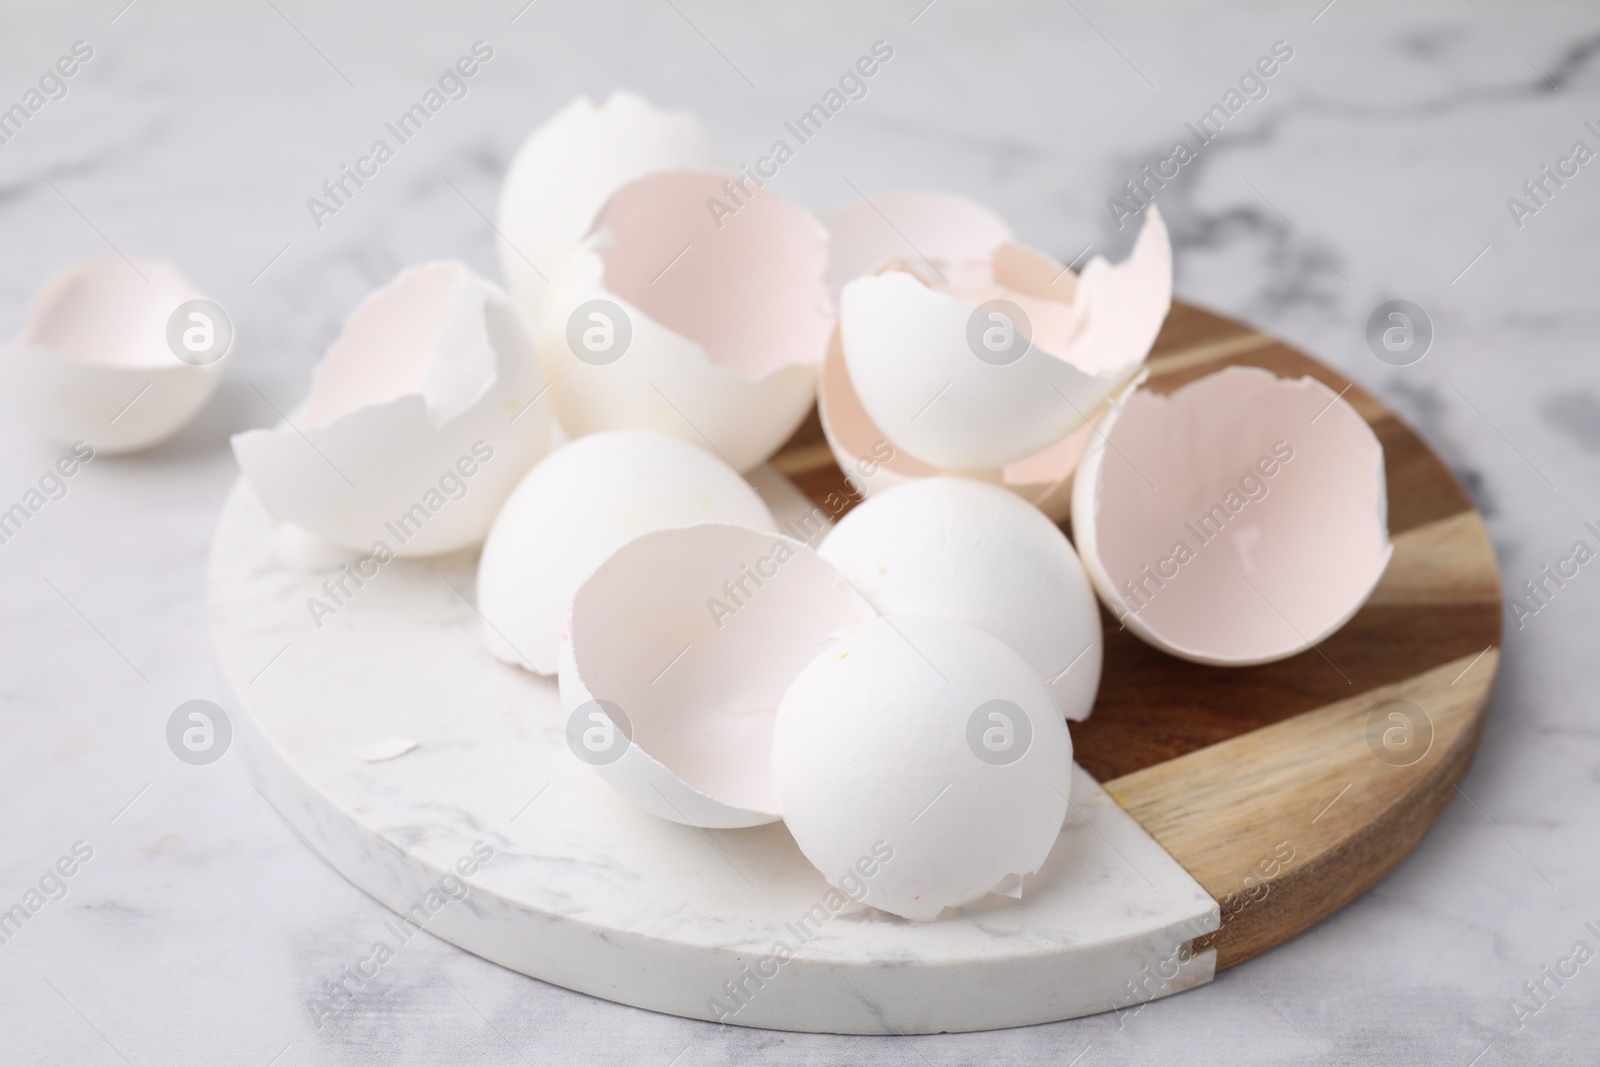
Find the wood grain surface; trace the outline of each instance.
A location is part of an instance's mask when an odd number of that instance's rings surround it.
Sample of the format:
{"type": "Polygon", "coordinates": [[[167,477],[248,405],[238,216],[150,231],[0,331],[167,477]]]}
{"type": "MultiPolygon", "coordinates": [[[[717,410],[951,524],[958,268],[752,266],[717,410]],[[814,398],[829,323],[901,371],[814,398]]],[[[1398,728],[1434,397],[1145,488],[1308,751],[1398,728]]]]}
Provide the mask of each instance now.
{"type": "MultiPolygon", "coordinates": [[[[1146,645],[1102,612],[1107,645],[1101,687],[1091,719],[1071,726],[1076,759],[1220,902],[1224,924],[1197,947],[1215,946],[1218,968],[1240,962],[1303,931],[1368,889],[1414,847],[1448,804],[1476,749],[1497,664],[1502,612],[1498,571],[1489,537],[1467,494],[1438,457],[1380,401],[1320,362],[1252,328],[1177,302],[1149,357],[1149,388],[1166,393],[1230,364],[1261,366],[1281,376],[1312,376],[1340,392],[1373,428],[1384,448],[1393,557],[1372,598],[1348,624],[1314,650],[1275,664],[1246,668],[1212,668],[1176,659],[1146,645]]],[[[851,499],[813,413],[773,462],[819,504],[851,499]]]]}

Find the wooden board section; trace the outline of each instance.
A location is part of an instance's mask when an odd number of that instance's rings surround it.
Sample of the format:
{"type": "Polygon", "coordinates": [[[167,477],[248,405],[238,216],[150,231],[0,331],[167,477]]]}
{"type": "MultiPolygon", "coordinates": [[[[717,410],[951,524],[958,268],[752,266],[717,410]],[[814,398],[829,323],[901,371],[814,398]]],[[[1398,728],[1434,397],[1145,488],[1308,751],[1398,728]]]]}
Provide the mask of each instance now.
{"type": "MultiPolygon", "coordinates": [[[[1100,692],[1091,719],[1072,727],[1076,759],[1220,902],[1224,924],[1198,946],[1216,946],[1218,968],[1240,962],[1291,937],[1340,908],[1376,882],[1417,844],[1449,802],[1477,747],[1498,658],[1502,613],[1499,577],[1491,543],[1470,498],[1432,450],[1377,399],[1322,363],[1247,326],[1177,302],[1151,353],[1149,388],[1165,393],[1229,365],[1255,365],[1285,377],[1313,376],[1342,394],[1371,425],[1384,447],[1393,558],[1372,598],[1346,626],[1314,650],[1278,663],[1240,669],[1206,667],[1173,658],[1141,642],[1103,613],[1107,648],[1100,692]],[[1379,758],[1369,737],[1408,727],[1389,713],[1415,715],[1419,707],[1432,739],[1401,757],[1379,758]]],[[[814,414],[773,461],[818,503],[851,499],[814,414]]]]}

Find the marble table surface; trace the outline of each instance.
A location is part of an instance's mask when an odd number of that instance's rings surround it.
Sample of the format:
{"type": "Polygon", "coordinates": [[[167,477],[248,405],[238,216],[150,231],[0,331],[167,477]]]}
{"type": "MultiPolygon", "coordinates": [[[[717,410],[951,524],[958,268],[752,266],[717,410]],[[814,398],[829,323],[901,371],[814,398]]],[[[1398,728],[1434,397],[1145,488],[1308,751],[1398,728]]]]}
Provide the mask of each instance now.
{"type": "MultiPolygon", "coordinates": [[[[1600,581],[1583,570],[1535,614],[1508,615],[1501,673],[1479,759],[1431,836],[1382,882],[1332,919],[1204,987],[1130,1013],[1002,1032],[908,1038],[843,1038],[718,1027],[618,1006],[529,980],[428,937],[417,939],[320,1029],[306,1002],[378,936],[389,914],[320,861],[249,784],[235,752],[206,767],[180,763],[164,740],[168,715],[187,699],[229,700],[216,671],[205,610],[205,549],[235,469],[226,438],[300,399],[312,364],[358,299],[410,262],[454,256],[498,277],[491,226],[499,175],[526,130],[574,94],[625,86],[702,115],[731,159],[752,160],[880,39],[894,54],[855,100],[783,167],[776,187],[817,209],[906,184],[949,188],[989,201],[1030,241],[1070,260],[1088,245],[1119,256],[1131,241],[1106,204],[1281,40],[1293,56],[1156,198],[1175,236],[1178,293],[1287,337],[1385,398],[1448,459],[1486,515],[1509,591],[1540,574],[1600,519],[1599,164],[1584,166],[1517,218],[1507,202],[1600,128],[1600,19],[1592,4],[1487,0],[974,4],[968,0],[749,6],[721,0],[320,4],[289,0],[199,6],[156,0],[70,2],[0,14],[0,101],[7,106],[80,39],[94,55],[0,152],[0,332],[16,332],[34,290],[54,271],[107,250],[168,257],[230,311],[240,338],[226,385],[194,425],[149,453],[97,459],[0,551],[0,906],[19,900],[60,862],[74,872],[0,952],[0,1062],[24,1064],[635,1064],[810,1063],[1589,1064],[1600,1041],[1600,963],[1571,963],[1577,941],[1600,949],[1600,735],[1593,692],[1600,581]],[[305,202],[479,39],[494,51],[471,85],[333,216],[314,222],[305,202]],[[1404,368],[1378,361],[1364,339],[1368,315],[1392,297],[1421,304],[1437,332],[1428,356],[1404,368]]],[[[58,454],[0,413],[0,502],[18,500],[58,454]]]]}

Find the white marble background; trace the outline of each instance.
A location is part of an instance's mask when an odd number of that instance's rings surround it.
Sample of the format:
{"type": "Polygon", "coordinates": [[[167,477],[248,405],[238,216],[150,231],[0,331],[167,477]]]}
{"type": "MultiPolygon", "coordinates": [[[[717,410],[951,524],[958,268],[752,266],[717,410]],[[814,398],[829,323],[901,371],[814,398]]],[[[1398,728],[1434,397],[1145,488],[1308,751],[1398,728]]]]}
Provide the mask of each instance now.
{"type": "MultiPolygon", "coordinates": [[[[1122,253],[1103,202],[1279,38],[1296,57],[1159,200],[1175,230],[1180,294],[1269,328],[1336,364],[1405,414],[1457,470],[1488,517],[1508,586],[1521,585],[1600,517],[1599,163],[1591,164],[1518,232],[1504,200],[1600,121],[1600,12],[1590,3],[1447,0],[1262,3],[978,3],[968,0],[752,5],[720,0],[644,0],[631,4],[501,0],[446,4],[100,1],[7,6],[0,18],[0,97],[7,105],[78,38],[96,50],[69,90],[0,150],[0,333],[17,331],[32,292],[54,271],[107,249],[169,257],[230,310],[240,334],[230,379],[204,416],[173,441],[135,458],[99,458],[0,552],[0,902],[8,905],[79,839],[95,849],[69,889],[0,950],[0,1062],[23,1064],[704,1064],[1217,1063],[1593,1064],[1600,1056],[1600,962],[1591,963],[1520,1030],[1507,1002],[1600,921],[1600,737],[1593,694],[1600,577],[1586,571],[1523,629],[1509,628],[1492,718],[1466,788],[1412,858],[1336,918],[1204,987],[1123,1018],[1103,1017],[1008,1032],[901,1040],[779,1034],[691,1023],[593,1000],[504,971],[430,938],[416,939],[342,1017],[317,1030],[304,1003],[321,981],[364,952],[388,914],[312,855],[251,788],[234,753],[205,769],[179,763],[163,742],[166,716],[186,698],[228,699],[216,679],[204,609],[204,561],[212,521],[235,470],[225,439],[300,397],[311,365],[357,300],[409,262],[454,255],[498,277],[490,227],[500,173],[525,131],[572,95],[624,86],[702,114],[733,159],[751,159],[877,38],[896,48],[865,100],[849,107],[781,173],[780,190],[817,208],[906,184],[956,189],[993,203],[1031,241],[1070,259],[1088,243],[1122,253]],[[480,37],[496,50],[464,101],[451,104],[319,232],[303,202],[480,37]],[[1390,296],[1422,303],[1439,331],[1430,356],[1404,370],[1379,364],[1362,340],[1367,313],[1390,296]]],[[[0,502],[18,498],[57,454],[0,413],[0,502]]]]}

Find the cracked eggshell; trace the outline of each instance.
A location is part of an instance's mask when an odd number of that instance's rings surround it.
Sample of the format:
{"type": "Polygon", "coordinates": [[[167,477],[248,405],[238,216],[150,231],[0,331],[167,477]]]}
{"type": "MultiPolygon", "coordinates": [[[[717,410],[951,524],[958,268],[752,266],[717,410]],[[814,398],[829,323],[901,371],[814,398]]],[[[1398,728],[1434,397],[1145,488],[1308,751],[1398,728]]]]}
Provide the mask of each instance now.
{"type": "MultiPolygon", "coordinates": [[[[895,446],[865,411],[849,377],[836,328],[830,343],[818,386],[818,415],[824,435],[835,461],[860,496],[872,496],[917,479],[947,475],[953,473],[924,462],[895,446]]],[[[1086,424],[1059,441],[1034,454],[998,469],[963,472],[963,476],[1001,485],[1038,508],[1053,522],[1063,521],[1070,512],[1072,475],[1093,431],[1093,425],[1086,424]]],[[[1103,403],[1089,422],[1098,423],[1110,407],[1103,403]]]]}
{"type": "Polygon", "coordinates": [[[541,314],[540,351],[560,421],[574,435],[619,428],[652,429],[713,449],[743,472],[757,466],[778,450],[808,414],[834,316],[824,285],[828,235],[811,215],[768,190],[759,190],[735,211],[712,213],[707,202],[732,203],[728,189],[738,176],[696,170],[652,174],[620,188],[603,208],[592,230],[551,280],[541,314]]]}
{"type": "Polygon", "coordinates": [[[468,547],[482,541],[508,493],[548,447],[551,420],[542,375],[523,325],[503,293],[459,263],[446,261],[409,268],[358,306],[315,371],[303,414],[278,427],[236,434],[232,443],[239,465],[270,513],[327,541],[358,551],[370,551],[381,540],[395,556],[424,556],[468,547]]]}
{"type": "Polygon", "coordinates": [[[487,621],[483,632],[495,657],[547,675],[557,673],[563,625],[574,593],[588,576],[618,549],[649,531],[717,521],[775,532],[777,523],[753,486],[713,454],[673,437],[648,431],[622,430],[590,434],[553,451],[529,471],[507,499],[487,537],[478,567],[477,604],[487,621]]]}
{"type": "Polygon", "coordinates": [[[888,262],[914,256],[945,276],[961,273],[988,258],[993,249],[1013,236],[1010,226],[984,206],[961,196],[920,190],[900,190],[856,201],[821,217],[831,236],[828,281],[831,296],[836,300],[843,285],[856,278],[874,273],[888,262]]]}
{"type": "Polygon", "coordinates": [[[1049,448],[1079,428],[1111,394],[1137,372],[1170,309],[1172,268],[1170,242],[1159,214],[1153,207],[1128,259],[1115,267],[1096,256],[1079,276],[1046,255],[1011,243],[998,246],[984,268],[946,279],[935,289],[905,270],[891,270],[847,283],[840,298],[840,330],[845,365],[864,410],[890,439],[923,462],[955,472],[979,472],[1005,466],[1049,448]],[[1018,356],[980,358],[986,326],[998,323],[979,310],[992,300],[1005,300],[1023,309],[1032,327],[1016,332],[1030,341],[1018,356]]]}
{"type": "Polygon", "coordinates": [[[601,207],[617,188],[649,172],[677,169],[719,169],[725,167],[704,128],[691,114],[659,110],[638,95],[619,90],[597,104],[581,94],[530,134],[507,168],[498,208],[499,254],[513,299],[533,330],[547,279],[587,231],[601,207]]]}
{"type": "Polygon", "coordinates": [[[997,889],[1015,889],[1013,877],[1037,872],[1057,841],[1068,807],[1072,749],[1067,727],[1042,681],[1018,652],[983,630],[953,620],[886,615],[842,631],[795,679],[779,707],[773,746],[773,774],[785,823],[807,859],[836,887],[879,909],[913,920],[928,920],[997,889]]]}
{"type": "Polygon", "coordinates": [[[66,446],[82,439],[101,454],[127,453],[152,445],[176,433],[203,407],[220,384],[229,353],[203,366],[179,360],[167,343],[167,322],[179,305],[203,296],[169,264],[148,258],[129,262],[109,253],[90,260],[51,279],[36,297],[20,335],[0,353],[0,385],[14,414],[47,439],[66,446]]]}
{"type": "Polygon", "coordinates": [[[570,717],[594,700],[615,704],[631,725],[630,741],[620,758],[595,768],[616,791],[663,819],[708,828],[733,828],[773,822],[780,816],[771,760],[773,722],[788,686],[834,632],[874,615],[871,607],[815,552],[789,537],[725,524],[704,524],[646,534],[617,551],[582,584],[573,599],[563,643],[559,682],[563,707],[570,717]]]}
{"type": "Polygon", "coordinates": [[[1045,683],[1064,717],[1080,721],[1088,717],[1098,688],[1103,652],[1099,607],[1092,587],[1067,536],[1037,509],[1001,487],[958,477],[933,477],[909,483],[864,502],[843,517],[818,549],[880,613],[952,619],[980,628],[1016,649],[1045,683]]]}
{"type": "Polygon", "coordinates": [[[1155,647],[1185,659],[1221,667],[1269,663],[1305,651],[1344,625],[1369,597],[1391,557],[1382,446],[1370,427],[1346,401],[1314,378],[1280,379],[1260,367],[1231,367],[1188,384],[1168,396],[1129,388],[1080,466],[1073,495],[1073,527],[1080,554],[1100,597],[1130,630],[1155,647]]]}

